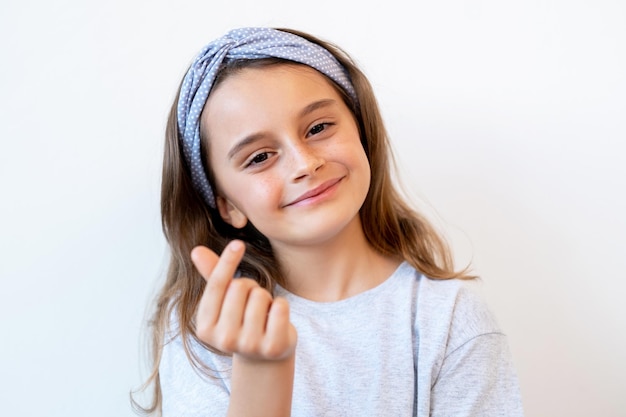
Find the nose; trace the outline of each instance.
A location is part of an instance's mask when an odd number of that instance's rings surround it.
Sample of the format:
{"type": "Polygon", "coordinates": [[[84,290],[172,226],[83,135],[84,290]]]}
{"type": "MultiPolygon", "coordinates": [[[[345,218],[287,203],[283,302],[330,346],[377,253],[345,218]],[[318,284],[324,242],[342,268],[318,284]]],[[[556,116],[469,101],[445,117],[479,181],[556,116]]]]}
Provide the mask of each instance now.
{"type": "Polygon", "coordinates": [[[325,161],[314,148],[306,143],[307,142],[292,144],[290,151],[292,164],[292,180],[297,181],[312,175],[324,165],[325,161]]]}

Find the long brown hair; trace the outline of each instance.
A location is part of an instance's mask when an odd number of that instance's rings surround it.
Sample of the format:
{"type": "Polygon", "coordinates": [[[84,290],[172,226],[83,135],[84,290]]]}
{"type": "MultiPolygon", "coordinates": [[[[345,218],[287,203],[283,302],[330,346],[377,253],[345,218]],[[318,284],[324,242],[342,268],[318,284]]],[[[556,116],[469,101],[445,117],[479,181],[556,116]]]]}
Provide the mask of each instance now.
{"type": "MultiPolygon", "coordinates": [[[[231,239],[242,239],[246,244],[246,252],[240,267],[242,275],[256,279],[260,285],[271,291],[276,283],[283,284],[283,278],[269,241],[250,224],[242,229],[235,229],[223,221],[216,209],[209,207],[192,185],[190,172],[183,158],[177,121],[176,100],[170,111],[166,132],[161,194],[162,227],[170,249],[169,267],[165,283],[156,299],[154,314],[149,323],[151,332],[152,370],[147,380],[138,390],[143,391],[152,386],[152,399],[149,405],[142,406],[131,396],[131,401],[136,411],[145,414],[161,413],[161,394],[159,376],[159,365],[163,347],[171,338],[179,336],[189,359],[194,367],[208,375],[212,372],[205,366],[190,347],[193,340],[202,344],[194,335],[194,315],[206,282],[194,268],[190,258],[192,247],[202,244],[219,254],[231,239]],[[175,335],[171,335],[170,320],[177,322],[175,335]]],[[[370,83],[348,54],[337,46],[302,32],[286,29],[280,29],[300,36],[329,50],[347,71],[356,91],[358,102],[349,97],[339,86],[335,85],[355,117],[371,170],[370,190],[359,213],[366,238],[373,247],[382,254],[402,258],[431,279],[472,279],[467,270],[455,271],[451,252],[446,242],[428,220],[405,202],[392,180],[393,157],[380,111],[370,83]]],[[[214,86],[240,69],[255,66],[285,64],[281,59],[227,61],[220,70],[214,86]]],[[[207,159],[206,135],[203,133],[203,158],[207,159]]],[[[215,190],[211,170],[207,169],[209,180],[215,190]]]]}

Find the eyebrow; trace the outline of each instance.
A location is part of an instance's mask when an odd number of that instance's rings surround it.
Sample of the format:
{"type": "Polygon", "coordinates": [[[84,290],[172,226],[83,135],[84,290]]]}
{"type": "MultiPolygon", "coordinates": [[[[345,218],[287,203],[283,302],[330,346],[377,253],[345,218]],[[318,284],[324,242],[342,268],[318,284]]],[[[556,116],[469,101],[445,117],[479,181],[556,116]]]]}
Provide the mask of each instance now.
{"type": "Polygon", "coordinates": [[[303,108],[299,114],[300,118],[301,117],[305,116],[313,112],[318,109],[331,106],[337,102],[333,99],[323,99],[314,102],[310,104],[303,108]]]}
{"type": "MultiPolygon", "coordinates": [[[[245,137],[240,141],[235,144],[227,154],[228,159],[232,159],[240,150],[253,143],[262,139],[265,135],[264,133],[260,132],[249,135],[245,137]]],[[[298,114],[300,118],[301,118],[321,108],[329,107],[335,104],[337,100],[331,99],[322,99],[309,104],[302,109],[298,114]]]]}
{"type": "Polygon", "coordinates": [[[262,139],[265,135],[262,133],[256,133],[245,137],[240,141],[235,144],[227,154],[228,159],[232,159],[240,150],[253,143],[262,139]]]}

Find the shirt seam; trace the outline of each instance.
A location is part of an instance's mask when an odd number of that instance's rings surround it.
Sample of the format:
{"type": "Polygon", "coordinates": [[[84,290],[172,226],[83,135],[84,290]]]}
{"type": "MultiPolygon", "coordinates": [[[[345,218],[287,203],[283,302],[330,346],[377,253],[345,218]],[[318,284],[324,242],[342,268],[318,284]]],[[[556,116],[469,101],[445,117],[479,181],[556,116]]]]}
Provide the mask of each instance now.
{"type": "Polygon", "coordinates": [[[441,376],[442,371],[444,366],[444,362],[454,354],[469,343],[481,337],[486,336],[496,335],[506,337],[505,333],[498,331],[494,331],[492,332],[482,333],[470,338],[455,348],[444,357],[439,368],[438,374],[430,388],[432,388],[437,384],[441,376]]]}

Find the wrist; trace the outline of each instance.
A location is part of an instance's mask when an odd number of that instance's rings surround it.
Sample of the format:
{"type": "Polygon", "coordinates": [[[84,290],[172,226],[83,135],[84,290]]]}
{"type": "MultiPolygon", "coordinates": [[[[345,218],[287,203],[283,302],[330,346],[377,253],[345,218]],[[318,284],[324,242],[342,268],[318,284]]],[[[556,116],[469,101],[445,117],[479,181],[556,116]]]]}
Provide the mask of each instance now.
{"type": "Polygon", "coordinates": [[[232,382],[229,411],[229,416],[244,416],[248,417],[260,415],[283,416],[289,416],[291,409],[293,385],[295,366],[295,353],[293,352],[286,357],[276,360],[258,359],[246,357],[238,354],[233,354],[232,382]]]}

